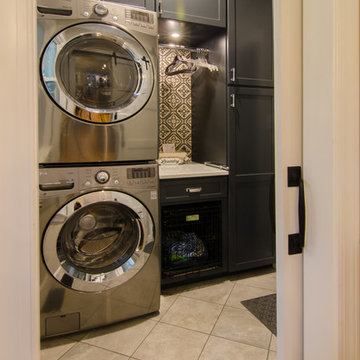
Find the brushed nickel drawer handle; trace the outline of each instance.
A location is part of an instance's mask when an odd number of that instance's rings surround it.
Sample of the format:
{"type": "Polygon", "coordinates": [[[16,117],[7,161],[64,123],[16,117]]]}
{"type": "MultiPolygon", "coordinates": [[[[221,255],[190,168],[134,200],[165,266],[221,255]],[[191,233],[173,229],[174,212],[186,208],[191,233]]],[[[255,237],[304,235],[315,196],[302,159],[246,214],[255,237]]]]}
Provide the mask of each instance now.
{"type": "Polygon", "coordinates": [[[230,81],[235,82],[236,80],[236,72],[235,67],[234,67],[230,69],[231,77],[230,76],[230,81]]]}
{"type": "Polygon", "coordinates": [[[202,187],[188,187],[190,188],[186,188],[186,192],[191,193],[198,193],[202,191],[202,187]]]}

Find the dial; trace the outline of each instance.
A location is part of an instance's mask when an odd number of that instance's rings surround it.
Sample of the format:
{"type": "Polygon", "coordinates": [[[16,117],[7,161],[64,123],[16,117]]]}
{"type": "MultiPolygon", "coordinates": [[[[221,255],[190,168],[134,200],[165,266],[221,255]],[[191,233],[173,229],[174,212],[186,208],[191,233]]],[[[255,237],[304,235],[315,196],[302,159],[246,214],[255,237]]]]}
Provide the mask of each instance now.
{"type": "Polygon", "coordinates": [[[109,173],[103,170],[102,170],[97,173],[96,172],[95,178],[98,183],[103,184],[107,183],[109,181],[110,177],[109,173]]]}
{"type": "Polygon", "coordinates": [[[100,4],[96,4],[94,7],[94,13],[97,15],[102,17],[107,15],[109,11],[108,10],[104,5],[100,4]]]}

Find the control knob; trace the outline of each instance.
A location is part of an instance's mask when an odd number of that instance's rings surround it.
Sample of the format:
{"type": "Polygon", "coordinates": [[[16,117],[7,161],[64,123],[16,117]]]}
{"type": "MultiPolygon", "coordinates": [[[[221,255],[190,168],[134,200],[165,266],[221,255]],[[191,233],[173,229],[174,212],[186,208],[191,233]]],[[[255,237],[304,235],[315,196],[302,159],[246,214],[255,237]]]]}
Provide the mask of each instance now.
{"type": "Polygon", "coordinates": [[[98,183],[103,184],[107,183],[108,182],[110,177],[109,173],[103,170],[102,170],[97,173],[96,172],[95,178],[98,183]]]}
{"type": "Polygon", "coordinates": [[[99,16],[103,17],[107,15],[109,11],[108,10],[104,5],[100,4],[96,4],[94,7],[94,13],[99,16]]]}

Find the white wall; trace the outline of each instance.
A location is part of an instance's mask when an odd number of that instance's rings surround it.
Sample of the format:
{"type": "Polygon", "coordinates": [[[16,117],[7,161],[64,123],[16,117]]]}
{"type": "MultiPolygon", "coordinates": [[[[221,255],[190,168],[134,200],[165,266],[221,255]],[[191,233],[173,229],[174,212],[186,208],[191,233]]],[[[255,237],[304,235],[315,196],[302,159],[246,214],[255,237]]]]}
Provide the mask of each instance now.
{"type": "Polygon", "coordinates": [[[1,170],[0,181],[0,239],[1,243],[0,262],[1,285],[0,308],[0,355],[2,359],[13,360],[39,359],[38,296],[38,241],[37,176],[36,111],[35,22],[35,2],[30,0],[14,0],[2,4],[4,11],[0,23],[1,45],[0,68],[0,102],[1,106],[0,157],[1,170]]]}

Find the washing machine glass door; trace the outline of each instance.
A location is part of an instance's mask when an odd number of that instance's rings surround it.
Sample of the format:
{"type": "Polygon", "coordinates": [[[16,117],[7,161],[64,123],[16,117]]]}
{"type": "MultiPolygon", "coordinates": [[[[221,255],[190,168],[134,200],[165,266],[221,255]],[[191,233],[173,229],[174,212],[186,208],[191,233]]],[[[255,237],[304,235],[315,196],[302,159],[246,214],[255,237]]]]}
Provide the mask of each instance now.
{"type": "Polygon", "coordinates": [[[152,250],[154,243],[154,228],[152,218],[143,204],[133,197],[123,193],[111,191],[100,191],[83,195],[73,200],[64,206],[53,216],[44,233],[43,242],[43,255],[46,266],[52,275],[65,286],[81,291],[90,292],[97,292],[106,290],[122,284],[139,272],[146,262],[152,250]]]}
{"type": "Polygon", "coordinates": [[[43,84],[48,94],[57,105],[71,115],[82,120],[97,123],[110,123],[127,119],[142,109],[151,95],[154,83],[154,69],[149,55],[141,44],[131,35],[118,27],[102,23],[83,23],[66,28],[55,36],[45,47],[41,60],[41,74],[43,84]]]}

